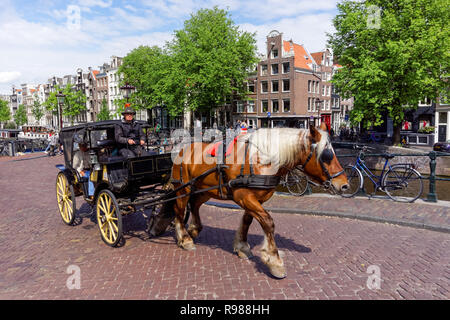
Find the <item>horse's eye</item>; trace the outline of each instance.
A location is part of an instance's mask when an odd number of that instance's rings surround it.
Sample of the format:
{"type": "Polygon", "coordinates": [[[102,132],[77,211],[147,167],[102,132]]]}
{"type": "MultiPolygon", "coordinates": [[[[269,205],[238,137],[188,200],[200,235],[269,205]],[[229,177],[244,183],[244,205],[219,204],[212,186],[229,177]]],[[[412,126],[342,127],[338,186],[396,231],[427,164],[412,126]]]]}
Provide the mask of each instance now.
{"type": "Polygon", "coordinates": [[[334,158],[334,154],[332,150],[328,149],[325,149],[322,153],[321,158],[322,161],[329,164],[332,160],[334,158]]]}

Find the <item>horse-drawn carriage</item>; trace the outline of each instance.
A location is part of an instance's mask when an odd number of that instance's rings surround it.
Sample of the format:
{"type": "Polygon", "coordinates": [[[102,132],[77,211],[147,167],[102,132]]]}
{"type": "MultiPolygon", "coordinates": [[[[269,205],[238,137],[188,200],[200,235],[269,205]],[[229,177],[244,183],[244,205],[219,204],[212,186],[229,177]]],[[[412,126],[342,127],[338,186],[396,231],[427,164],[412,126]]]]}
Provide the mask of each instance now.
{"type": "MultiPolygon", "coordinates": [[[[112,120],[85,124],[64,128],[60,131],[60,139],[63,146],[65,164],[57,166],[60,171],[57,176],[56,183],[56,194],[59,209],[63,222],[72,226],[76,217],[76,200],[77,196],[83,196],[85,201],[93,207],[102,238],[105,243],[111,246],[117,246],[122,239],[122,215],[133,213],[138,209],[152,209],[152,213],[164,208],[164,203],[155,200],[160,200],[169,193],[165,186],[169,179],[172,165],[171,153],[159,153],[152,155],[125,158],[117,154],[117,144],[114,139],[115,129],[120,122],[112,120]],[[87,145],[89,155],[90,173],[89,178],[82,176],[73,166],[74,156],[82,142],[87,145]],[[92,197],[88,194],[89,181],[93,183],[95,191],[92,197]]],[[[151,147],[147,143],[147,148],[151,147]]]]}
{"type": "Polygon", "coordinates": [[[299,167],[313,180],[336,192],[341,192],[348,188],[347,178],[334,153],[326,128],[293,129],[289,128],[260,129],[251,134],[244,134],[214,143],[206,143],[199,140],[183,144],[179,151],[126,159],[117,157],[114,153],[114,121],[108,121],[62,129],[60,135],[64,148],[65,166],[61,166],[58,174],[56,191],[59,208],[63,221],[67,224],[73,224],[76,209],[75,200],[77,196],[84,195],[87,202],[95,206],[96,219],[104,242],[111,246],[116,246],[122,238],[122,214],[133,212],[138,205],[152,210],[147,230],[152,235],[158,235],[165,231],[168,225],[173,221],[178,245],[185,250],[195,249],[194,240],[203,229],[198,210],[209,198],[233,200],[245,210],[233,243],[233,250],[242,258],[249,258],[252,254],[246,239],[249,227],[254,218],[260,223],[265,235],[261,258],[268,266],[272,275],[278,278],[286,277],[286,272],[275,242],[273,219],[261,205],[271,198],[282,176],[294,168],[299,167]],[[72,167],[73,155],[79,135],[88,142],[91,162],[90,180],[96,185],[93,199],[87,197],[87,182],[72,167]],[[184,227],[190,213],[191,217],[189,228],[184,227]]]}

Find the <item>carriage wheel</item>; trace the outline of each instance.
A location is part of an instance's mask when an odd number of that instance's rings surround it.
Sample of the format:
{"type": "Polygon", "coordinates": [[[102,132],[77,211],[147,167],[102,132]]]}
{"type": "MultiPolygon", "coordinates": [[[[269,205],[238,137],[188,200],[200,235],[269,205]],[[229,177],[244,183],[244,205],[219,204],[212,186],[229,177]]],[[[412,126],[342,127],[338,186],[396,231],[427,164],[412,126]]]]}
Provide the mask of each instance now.
{"type": "Polygon", "coordinates": [[[68,225],[72,225],[74,221],[75,217],[76,207],[76,203],[73,185],[70,185],[68,180],[64,173],[59,172],[57,176],[56,185],[56,195],[58,206],[63,222],[68,225]]]}
{"type": "Polygon", "coordinates": [[[116,199],[113,193],[109,190],[102,190],[99,194],[97,198],[96,207],[97,217],[97,221],[100,231],[102,239],[107,245],[114,247],[118,245],[122,238],[122,216],[116,199]]]}

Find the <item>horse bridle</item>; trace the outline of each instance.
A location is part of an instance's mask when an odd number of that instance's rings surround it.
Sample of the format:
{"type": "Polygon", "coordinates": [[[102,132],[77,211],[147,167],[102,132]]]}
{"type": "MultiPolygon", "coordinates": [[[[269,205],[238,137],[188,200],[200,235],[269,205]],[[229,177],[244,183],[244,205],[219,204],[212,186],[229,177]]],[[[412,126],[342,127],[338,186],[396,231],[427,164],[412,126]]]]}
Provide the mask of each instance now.
{"type": "MultiPolygon", "coordinates": [[[[327,180],[323,182],[324,187],[328,189],[332,186],[331,181],[333,179],[343,174],[345,170],[342,170],[332,175],[329,172],[324,163],[330,164],[335,155],[333,151],[331,149],[327,148],[325,149],[324,149],[321,155],[318,160],[321,166],[321,167],[327,178],[327,180]]],[[[314,151],[316,151],[316,157],[317,155],[317,145],[318,144],[315,143],[311,144],[311,151],[306,160],[299,168],[303,171],[307,164],[310,160],[312,157],[314,151]]]]}

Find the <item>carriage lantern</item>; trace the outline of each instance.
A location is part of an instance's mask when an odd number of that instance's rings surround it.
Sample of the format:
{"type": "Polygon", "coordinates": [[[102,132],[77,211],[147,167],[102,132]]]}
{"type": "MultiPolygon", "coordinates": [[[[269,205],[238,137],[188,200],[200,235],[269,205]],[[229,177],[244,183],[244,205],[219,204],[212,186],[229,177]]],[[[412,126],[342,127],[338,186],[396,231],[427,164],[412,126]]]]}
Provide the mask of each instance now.
{"type": "Polygon", "coordinates": [[[128,104],[128,101],[131,96],[131,95],[135,89],[135,87],[127,83],[124,86],[120,87],[120,89],[123,93],[123,95],[127,102],[128,104]]]}

